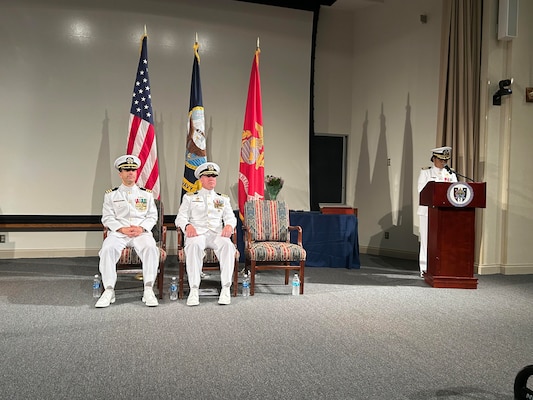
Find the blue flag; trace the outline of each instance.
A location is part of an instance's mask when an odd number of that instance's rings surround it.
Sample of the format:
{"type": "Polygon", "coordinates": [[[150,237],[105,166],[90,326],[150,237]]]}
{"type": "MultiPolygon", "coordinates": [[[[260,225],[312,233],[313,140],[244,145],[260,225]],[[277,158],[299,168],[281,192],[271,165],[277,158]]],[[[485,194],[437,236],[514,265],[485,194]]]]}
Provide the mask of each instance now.
{"type": "Polygon", "coordinates": [[[184,176],[182,182],[182,196],[187,193],[193,193],[201,188],[201,183],[194,175],[196,168],[203,163],[207,161],[206,152],[205,122],[200,75],[200,59],[198,51],[199,45],[196,41],[193,47],[194,51],[190,97],[189,113],[188,118],[188,129],[186,145],[185,164],[184,176]]]}

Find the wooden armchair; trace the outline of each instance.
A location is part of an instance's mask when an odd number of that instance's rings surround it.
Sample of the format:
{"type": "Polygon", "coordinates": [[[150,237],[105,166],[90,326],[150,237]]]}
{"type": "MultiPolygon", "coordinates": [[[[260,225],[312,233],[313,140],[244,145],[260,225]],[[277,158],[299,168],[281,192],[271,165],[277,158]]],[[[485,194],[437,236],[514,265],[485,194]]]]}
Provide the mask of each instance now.
{"type": "MultiPolygon", "coordinates": [[[[186,270],[186,258],[184,248],[184,234],[181,229],[177,226],[177,248],[178,246],[177,255],[179,268],[178,297],[179,299],[183,299],[184,295],[184,282],[186,270]]],[[[205,258],[204,256],[202,271],[209,270],[219,270],[220,268],[219,262],[213,249],[205,249],[205,258]]],[[[235,230],[232,236],[232,240],[236,249],[234,270],[233,274],[232,293],[233,297],[236,297],[238,292],[238,265],[240,254],[237,248],[237,236],[235,230]]]]}
{"type": "Polygon", "coordinates": [[[282,201],[260,200],[246,201],[244,208],[244,219],[243,228],[245,247],[245,257],[246,267],[250,272],[250,294],[254,295],[256,271],[281,269],[285,270],[285,284],[289,284],[289,275],[292,270],[299,273],[300,281],[300,294],[304,294],[304,272],[306,256],[306,252],[302,244],[302,227],[289,225],[289,210],[287,204],[282,201]],[[298,231],[296,243],[291,243],[290,231],[298,231]]]}
{"type": "MultiPolygon", "coordinates": [[[[159,200],[155,200],[156,207],[158,212],[158,220],[152,230],[153,236],[160,251],[159,268],[154,286],[157,286],[159,299],[163,299],[164,271],[164,267],[167,255],[166,248],[166,240],[167,228],[163,225],[164,213],[163,203],[159,200]]],[[[133,248],[126,247],[122,252],[121,256],[117,264],[117,275],[126,274],[142,274],[142,263],[139,257],[133,248]]],[[[104,226],[104,240],[107,236],[108,228],[104,226]]]]}

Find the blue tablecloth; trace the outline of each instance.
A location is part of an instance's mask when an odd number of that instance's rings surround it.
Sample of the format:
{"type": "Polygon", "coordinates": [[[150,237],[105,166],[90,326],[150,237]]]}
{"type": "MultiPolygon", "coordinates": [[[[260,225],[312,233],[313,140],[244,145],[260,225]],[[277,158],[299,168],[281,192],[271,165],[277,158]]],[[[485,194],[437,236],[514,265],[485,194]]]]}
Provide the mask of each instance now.
{"type": "MultiPolygon", "coordinates": [[[[358,237],[358,223],[356,215],[336,214],[322,214],[319,212],[306,212],[290,211],[290,225],[301,225],[303,232],[303,245],[307,253],[306,267],[331,267],[355,269],[360,268],[358,237]]],[[[238,240],[238,247],[241,254],[240,262],[244,262],[244,245],[242,233],[242,226],[239,218],[237,230],[238,240]]]]}

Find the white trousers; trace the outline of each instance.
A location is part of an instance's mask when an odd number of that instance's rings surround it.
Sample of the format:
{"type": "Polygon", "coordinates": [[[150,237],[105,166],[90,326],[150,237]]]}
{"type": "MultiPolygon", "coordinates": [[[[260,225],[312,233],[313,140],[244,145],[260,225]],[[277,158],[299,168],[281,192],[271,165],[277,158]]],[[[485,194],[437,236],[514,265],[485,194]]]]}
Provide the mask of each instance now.
{"type": "Polygon", "coordinates": [[[424,272],[427,271],[427,254],[428,232],[428,215],[419,215],[419,227],[420,243],[419,264],[420,272],[424,272]]]}
{"type": "Polygon", "coordinates": [[[231,238],[222,237],[219,233],[209,232],[205,234],[192,237],[186,237],[185,244],[186,267],[187,271],[189,288],[199,288],[200,284],[204,257],[206,248],[213,249],[220,263],[221,283],[221,287],[230,287],[232,283],[232,278],[234,270],[235,254],[236,250],[231,238]]]}
{"type": "Polygon", "coordinates": [[[99,254],[100,259],[99,268],[102,278],[103,288],[114,288],[117,280],[116,265],[120,258],[122,250],[126,247],[133,247],[142,261],[143,277],[144,284],[151,283],[153,287],[158,270],[160,253],[152,234],[148,232],[143,233],[137,237],[131,238],[123,234],[116,232],[110,232],[104,241],[99,254]]]}

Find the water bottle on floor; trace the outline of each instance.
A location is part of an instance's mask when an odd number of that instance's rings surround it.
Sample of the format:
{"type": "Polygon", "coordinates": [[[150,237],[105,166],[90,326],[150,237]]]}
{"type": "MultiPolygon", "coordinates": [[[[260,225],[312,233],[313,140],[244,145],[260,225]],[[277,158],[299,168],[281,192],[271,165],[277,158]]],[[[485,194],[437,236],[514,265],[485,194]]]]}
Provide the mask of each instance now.
{"type": "Polygon", "coordinates": [[[177,286],[177,279],[176,277],[172,277],[171,279],[169,295],[170,299],[171,300],[173,301],[178,299],[177,286]]]}
{"type": "Polygon", "coordinates": [[[300,281],[299,277],[297,273],[295,273],[292,282],[292,295],[296,295],[294,296],[300,295],[300,281]]]}
{"type": "Polygon", "coordinates": [[[250,294],[250,281],[249,274],[245,273],[243,276],[242,289],[242,295],[244,298],[248,298],[250,294]]]}
{"type": "Polygon", "coordinates": [[[92,289],[93,287],[93,298],[99,298],[101,293],[101,286],[100,279],[98,274],[96,274],[95,276],[94,274],[93,284],[92,289]]]}

